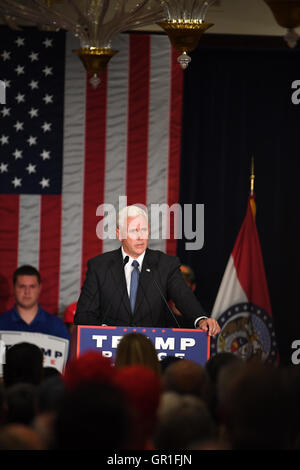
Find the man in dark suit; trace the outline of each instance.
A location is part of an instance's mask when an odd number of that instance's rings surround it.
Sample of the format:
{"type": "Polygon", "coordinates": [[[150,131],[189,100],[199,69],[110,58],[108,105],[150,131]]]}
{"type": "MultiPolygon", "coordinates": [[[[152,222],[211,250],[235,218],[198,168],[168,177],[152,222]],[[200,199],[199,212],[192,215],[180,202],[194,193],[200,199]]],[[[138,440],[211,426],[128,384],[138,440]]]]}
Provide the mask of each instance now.
{"type": "Polygon", "coordinates": [[[207,318],[201,305],[183,279],[180,269],[180,262],[177,257],[168,255],[156,250],[147,249],[148,243],[149,229],[147,215],[139,206],[128,206],[119,213],[116,234],[122,245],[120,249],[101,254],[88,261],[87,273],[78,302],[74,320],[74,324],[157,327],[172,327],[176,321],[173,317],[167,305],[167,300],[172,299],[178,309],[188,318],[193,321],[195,327],[203,329],[211,335],[216,335],[221,330],[215,319],[207,318]]]}

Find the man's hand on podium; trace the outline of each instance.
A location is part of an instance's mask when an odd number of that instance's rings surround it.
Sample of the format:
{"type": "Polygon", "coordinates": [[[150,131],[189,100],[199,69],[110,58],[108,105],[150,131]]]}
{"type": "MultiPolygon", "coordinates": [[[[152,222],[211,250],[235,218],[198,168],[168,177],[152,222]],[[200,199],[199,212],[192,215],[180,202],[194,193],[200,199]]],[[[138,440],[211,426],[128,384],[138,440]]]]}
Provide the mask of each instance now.
{"type": "Polygon", "coordinates": [[[206,319],[201,319],[198,323],[197,328],[201,329],[208,332],[208,335],[213,336],[217,335],[220,331],[221,329],[217,321],[213,318],[204,318],[206,319]]]}

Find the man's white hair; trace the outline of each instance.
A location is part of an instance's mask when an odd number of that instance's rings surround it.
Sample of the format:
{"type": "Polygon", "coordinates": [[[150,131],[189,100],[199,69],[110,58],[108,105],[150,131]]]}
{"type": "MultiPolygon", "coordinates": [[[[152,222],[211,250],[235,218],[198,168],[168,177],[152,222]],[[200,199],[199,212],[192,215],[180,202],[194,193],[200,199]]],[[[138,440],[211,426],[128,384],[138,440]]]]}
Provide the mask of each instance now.
{"type": "Polygon", "coordinates": [[[131,205],[125,207],[119,211],[117,218],[117,228],[123,228],[126,226],[127,218],[131,217],[144,216],[148,223],[148,217],[147,210],[145,210],[141,207],[136,205],[131,205]]]}

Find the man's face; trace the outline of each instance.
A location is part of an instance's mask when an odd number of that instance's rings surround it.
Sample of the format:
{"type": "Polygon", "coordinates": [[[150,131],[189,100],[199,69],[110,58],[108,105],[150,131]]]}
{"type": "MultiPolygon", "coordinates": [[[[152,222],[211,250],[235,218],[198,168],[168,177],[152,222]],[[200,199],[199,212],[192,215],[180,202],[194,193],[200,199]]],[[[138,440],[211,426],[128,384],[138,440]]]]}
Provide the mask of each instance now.
{"type": "Polygon", "coordinates": [[[37,305],[41,289],[41,285],[40,285],[36,276],[26,275],[21,275],[17,277],[16,282],[14,286],[14,293],[17,305],[25,309],[29,309],[37,305]]]}
{"type": "Polygon", "coordinates": [[[135,217],[127,217],[127,225],[121,229],[117,229],[117,237],[121,242],[124,250],[127,254],[133,258],[138,258],[146,249],[148,245],[149,229],[147,221],[145,217],[141,216],[135,217]]]}

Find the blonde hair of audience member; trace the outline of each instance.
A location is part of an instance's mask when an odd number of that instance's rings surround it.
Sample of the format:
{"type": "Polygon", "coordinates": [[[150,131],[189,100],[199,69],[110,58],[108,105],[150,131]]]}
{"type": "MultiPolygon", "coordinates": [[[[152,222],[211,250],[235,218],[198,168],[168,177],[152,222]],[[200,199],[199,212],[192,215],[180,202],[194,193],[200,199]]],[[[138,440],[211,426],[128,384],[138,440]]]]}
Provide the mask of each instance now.
{"type": "Polygon", "coordinates": [[[122,337],[119,343],[116,351],[115,366],[119,368],[131,365],[137,365],[137,364],[146,366],[153,370],[156,373],[160,375],[161,373],[160,363],[154,346],[152,342],[148,337],[143,334],[139,333],[129,333],[122,337]]]}

